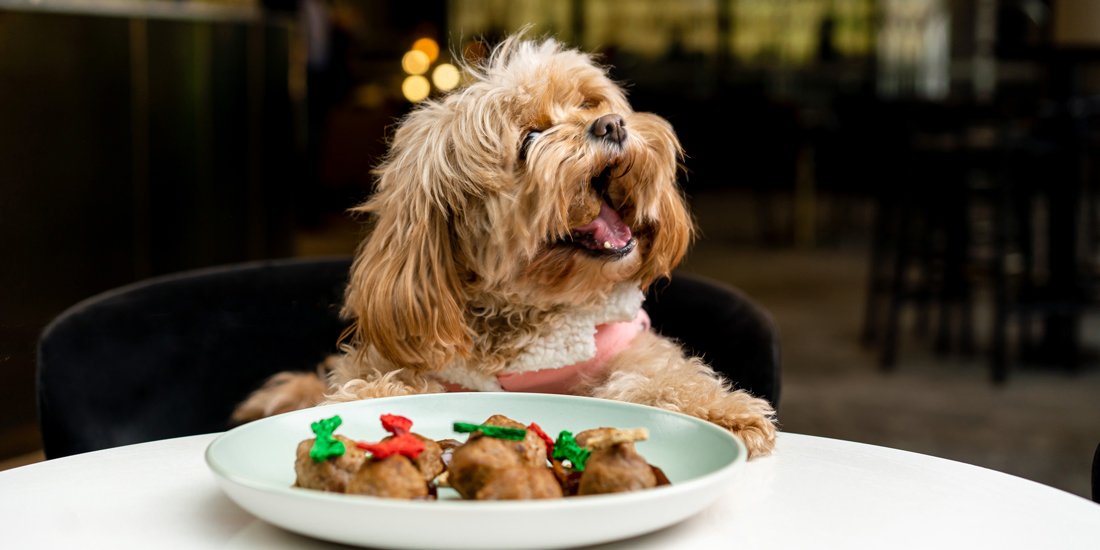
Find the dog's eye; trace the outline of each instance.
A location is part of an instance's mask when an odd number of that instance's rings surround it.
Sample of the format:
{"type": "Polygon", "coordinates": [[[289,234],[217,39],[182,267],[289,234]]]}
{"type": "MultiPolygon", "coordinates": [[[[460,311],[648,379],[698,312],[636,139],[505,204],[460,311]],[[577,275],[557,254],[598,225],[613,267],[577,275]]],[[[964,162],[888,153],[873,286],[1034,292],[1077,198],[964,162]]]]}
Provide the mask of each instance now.
{"type": "Polygon", "coordinates": [[[579,106],[580,110],[587,110],[596,108],[599,104],[598,100],[590,98],[585,98],[579,106]]]}
{"type": "Polygon", "coordinates": [[[519,154],[521,161],[526,158],[527,151],[533,142],[543,132],[539,130],[529,130],[524,136],[520,148],[519,154]]]}

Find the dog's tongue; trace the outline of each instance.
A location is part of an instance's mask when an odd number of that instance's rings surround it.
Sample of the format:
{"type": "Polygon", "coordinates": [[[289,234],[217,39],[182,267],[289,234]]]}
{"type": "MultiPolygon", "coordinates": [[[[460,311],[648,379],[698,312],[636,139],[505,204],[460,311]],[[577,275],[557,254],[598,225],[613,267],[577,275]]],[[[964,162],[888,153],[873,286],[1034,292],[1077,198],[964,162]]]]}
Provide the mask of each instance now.
{"type": "Polygon", "coordinates": [[[593,221],[574,229],[574,233],[586,233],[591,234],[592,238],[590,245],[598,249],[618,250],[626,246],[632,238],[631,229],[622,221],[617,211],[610,207],[607,203],[603,201],[598,215],[593,221]]]}

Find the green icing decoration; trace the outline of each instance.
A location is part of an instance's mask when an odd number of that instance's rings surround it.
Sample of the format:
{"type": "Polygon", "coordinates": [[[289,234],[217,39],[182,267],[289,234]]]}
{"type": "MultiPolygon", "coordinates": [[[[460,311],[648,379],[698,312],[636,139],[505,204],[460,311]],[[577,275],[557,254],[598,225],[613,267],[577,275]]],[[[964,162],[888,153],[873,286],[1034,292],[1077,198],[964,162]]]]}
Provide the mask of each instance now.
{"type": "Polygon", "coordinates": [[[460,433],[470,433],[480,431],[486,436],[499,439],[512,440],[523,440],[526,435],[526,429],[474,424],[461,422],[454,422],[453,427],[454,431],[460,433]]]}
{"type": "Polygon", "coordinates": [[[553,458],[559,460],[567,459],[572,463],[572,467],[578,471],[584,471],[586,462],[590,455],[591,451],[580,446],[576,441],[571,432],[564,430],[560,432],[554,445],[553,458]]]}
{"type": "Polygon", "coordinates": [[[342,456],[345,452],[345,446],[342,441],[337,440],[333,437],[333,433],[342,423],[341,417],[337,415],[330,418],[320,420],[311,424],[312,431],[317,435],[309,454],[312,460],[316,462],[322,462],[329,458],[342,456]]]}

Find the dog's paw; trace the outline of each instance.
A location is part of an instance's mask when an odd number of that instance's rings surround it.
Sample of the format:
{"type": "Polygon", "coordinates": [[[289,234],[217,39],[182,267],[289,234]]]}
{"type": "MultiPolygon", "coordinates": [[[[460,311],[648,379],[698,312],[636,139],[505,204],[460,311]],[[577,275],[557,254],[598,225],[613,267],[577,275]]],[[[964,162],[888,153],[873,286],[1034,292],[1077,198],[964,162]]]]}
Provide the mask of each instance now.
{"type": "Polygon", "coordinates": [[[314,406],[320,402],[327,387],[318,374],[307,372],[282,372],[273,376],[254,392],[233,411],[231,418],[232,424],[241,424],[273,415],[314,406]]]}
{"type": "Polygon", "coordinates": [[[749,459],[770,454],[774,447],[776,439],[777,430],[775,425],[771,419],[766,417],[756,417],[745,422],[740,422],[727,427],[745,443],[749,453],[749,459]]]}
{"type": "Polygon", "coordinates": [[[749,459],[770,454],[774,447],[778,430],[774,421],[774,410],[766,400],[754,397],[744,392],[733,392],[713,405],[706,413],[705,418],[710,421],[729,430],[744,442],[749,452],[749,459]]]}

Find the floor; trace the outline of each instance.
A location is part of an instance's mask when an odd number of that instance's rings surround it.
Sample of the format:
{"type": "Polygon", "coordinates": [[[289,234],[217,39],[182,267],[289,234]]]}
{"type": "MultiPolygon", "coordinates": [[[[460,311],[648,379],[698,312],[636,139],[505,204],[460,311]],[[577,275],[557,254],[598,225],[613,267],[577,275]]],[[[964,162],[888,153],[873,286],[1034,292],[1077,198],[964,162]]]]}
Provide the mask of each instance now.
{"type": "MultiPolygon", "coordinates": [[[[1014,364],[1007,385],[992,385],[984,351],[992,310],[980,291],[974,314],[978,353],[968,357],[935,355],[931,339],[915,336],[912,311],[905,311],[897,369],[884,373],[877,364],[877,351],[860,344],[868,271],[865,223],[843,226],[855,218],[865,218],[865,210],[855,208],[845,223],[824,225],[842,230],[810,248],[745,246],[746,212],[737,204],[745,198],[719,195],[693,200],[704,234],[682,267],[739,286],[773,314],[780,330],[783,359],[783,390],[779,413],[782,430],[857,441],[939,456],[1009,473],[1089,498],[1091,494],[1091,463],[1100,438],[1100,365],[1091,362],[1072,374],[1060,369],[1014,364]]],[[[1100,320],[1086,317],[1082,333],[1084,345],[1093,351],[1100,345],[1100,320]]],[[[849,215],[833,211],[835,219],[849,215]]]]}
{"type": "Polygon", "coordinates": [[[806,251],[740,249],[702,243],[696,247],[684,268],[738,285],[772,313],[780,329],[783,357],[783,391],[779,411],[782,430],[857,441],[938,456],[1003,471],[1089,498],[1092,457],[1100,438],[1100,370],[1091,367],[1073,375],[1030,368],[1014,368],[1007,386],[993,386],[984,357],[939,357],[931,352],[931,343],[907,334],[897,368],[889,374],[878,369],[876,351],[859,345],[866,269],[864,254],[857,250],[806,251]]]}
{"type": "MultiPolygon", "coordinates": [[[[752,197],[726,194],[705,194],[692,198],[703,233],[682,268],[739,286],[773,314],[782,336],[783,384],[779,415],[783,430],[882,445],[957,460],[1005,472],[1089,497],[1092,455],[1100,439],[1100,369],[1090,364],[1075,374],[1016,365],[1006,386],[991,385],[984,357],[937,357],[928,343],[905,330],[897,370],[886,374],[877,368],[875,351],[859,344],[867,271],[865,205],[822,204],[817,213],[820,229],[817,243],[805,242],[807,232],[800,233],[804,245],[761,246],[752,197]]],[[[300,235],[298,247],[302,255],[344,254],[353,250],[359,229],[345,220],[338,219],[300,235]]],[[[41,460],[40,452],[0,462],[0,469],[41,460]]],[[[1100,326],[1085,339],[1089,345],[1099,345],[1100,326]]],[[[985,309],[978,305],[979,349],[985,309]]],[[[769,223],[784,223],[782,216],[768,215],[769,223]]],[[[783,201],[771,205],[783,212],[783,201]]]]}

